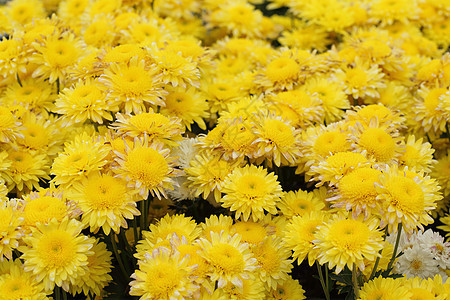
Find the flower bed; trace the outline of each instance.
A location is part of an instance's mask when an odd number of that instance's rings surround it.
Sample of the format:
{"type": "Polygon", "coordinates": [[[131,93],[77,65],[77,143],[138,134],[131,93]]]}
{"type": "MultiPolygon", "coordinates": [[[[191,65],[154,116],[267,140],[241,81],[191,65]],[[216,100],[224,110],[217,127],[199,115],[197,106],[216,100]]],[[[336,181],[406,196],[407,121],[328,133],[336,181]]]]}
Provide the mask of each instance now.
{"type": "Polygon", "coordinates": [[[308,299],[450,299],[450,243],[443,238],[450,235],[449,197],[450,193],[450,53],[450,3],[438,0],[361,1],[325,0],[219,1],[173,0],[12,0],[0,4],[0,270],[0,299],[129,299],[308,299]]]}

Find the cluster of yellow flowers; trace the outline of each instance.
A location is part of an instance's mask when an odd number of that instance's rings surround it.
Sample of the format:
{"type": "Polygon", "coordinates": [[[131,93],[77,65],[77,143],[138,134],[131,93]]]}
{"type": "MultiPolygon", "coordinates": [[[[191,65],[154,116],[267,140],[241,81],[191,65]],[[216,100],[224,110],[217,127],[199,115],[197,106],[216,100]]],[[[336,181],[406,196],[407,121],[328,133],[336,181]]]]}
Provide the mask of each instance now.
{"type": "MultiPolygon", "coordinates": [[[[450,236],[450,52],[450,2],[443,0],[321,0],[315,1],[293,0],[11,0],[0,8],[0,299],[43,299],[82,294],[89,298],[107,296],[114,276],[125,282],[130,295],[148,299],[304,299],[306,294],[292,270],[294,261],[315,265],[327,300],[333,291],[331,280],[358,299],[448,299],[450,291],[449,271],[441,268],[435,278],[391,278],[401,236],[410,235],[440,219],[442,230],[450,236]],[[385,240],[389,234],[397,238],[393,245],[385,240]]],[[[413,259],[409,268],[420,274],[423,263],[413,259]]],[[[439,244],[440,258],[450,253],[439,244]]]]}

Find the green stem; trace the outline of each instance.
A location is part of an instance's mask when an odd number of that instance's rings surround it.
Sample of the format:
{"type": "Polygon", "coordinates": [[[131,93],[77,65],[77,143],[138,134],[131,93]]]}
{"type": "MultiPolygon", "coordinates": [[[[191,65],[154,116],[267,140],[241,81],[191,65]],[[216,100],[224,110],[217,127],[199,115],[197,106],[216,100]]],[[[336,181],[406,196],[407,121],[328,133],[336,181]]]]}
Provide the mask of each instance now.
{"type": "Polygon", "coordinates": [[[55,295],[55,300],[61,300],[61,291],[60,287],[56,286],[55,287],[54,291],[55,295]]]}
{"type": "Polygon", "coordinates": [[[329,290],[328,289],[326,284],[325,284],[322,272],[321,267],[317,261],[316,260],[317,271],[318,269],[319,278],[322,286],[323,292],[324,290],[325,298],[328,300],[330,300],[329,290]]]}
{"type": "Polygon", "coordinates": [[[138,231],[137,226],[137,222],[136,215],[133,219],[133,224],[134,240],[135,238],[134,244],[136,245],[139,239],[138,231]]]}
{"type": "MultiPolygon", "coordinates": [[[[370,275],[369,280],[372,280],[374,277],[375,276],[378,265],[381,258],[382,248],[379,252],[379,256],[378,256],[374,265],[374,267],[370,275]]],[[[388,233],[388,227],[387,225],[384,234],[383,238],[385,241],[388,233]]]]}
{"type": "Polygon", "coordinates": [[[57,94],[61,93],[60,92],[60,80],[59,77],[56,81],[57,90],[57,94]]]}
{"type": "Polygon", "coordinates": [[[141,199],[140,206],[141,213],[140,218],[140,228],[139,232],[140,234],[140,238],[138,239],[142,239],[143,238],[143,234],[142,233],[144,229],[145,225],[144,226],[145,222],[145,203],[146,199],[143,199],[142,201],[141,199]]]}
{"type": "Polygon", "coordinates": [[[356,265],[354,263],[352,270],[352,277],[353,287],[354,291],[355,299],[359,299],[359,287],[357,275],[357,269],[358,269],[356,265]]]}
{"type": "Polygon", "coordinates": [[[327,291],[330,292],[329,285],[328,267],[328,263],[326,263],[325,266],[325,283],[327,291]]]}
{"type": "Polygon", "coordinates": [[[63,300],[67,300],[67,295],[66,291],[62,290],[61,289],[62,295],[63,300]]]}
{"type": "Polygon", "coordinates": [[[398,225],[398,229],[397,236],[394,248],[393,254],[387,268],[388,272],[390,273],[389,269],[390,270],[396,258],[399,244],[402,228],[402,223],[399,223],[398,225]]]}
{"type": "Polygon", "coordinates": [[[128,273],[126,271],[120,255],[118,251],[117,245],[115,239],[115,234],[111,233],[110,232],[111,245],[112,243],[113,250],[115,257],[118,262],[120,268],[125,278],[128,279],[129,277],[128,273]]]}

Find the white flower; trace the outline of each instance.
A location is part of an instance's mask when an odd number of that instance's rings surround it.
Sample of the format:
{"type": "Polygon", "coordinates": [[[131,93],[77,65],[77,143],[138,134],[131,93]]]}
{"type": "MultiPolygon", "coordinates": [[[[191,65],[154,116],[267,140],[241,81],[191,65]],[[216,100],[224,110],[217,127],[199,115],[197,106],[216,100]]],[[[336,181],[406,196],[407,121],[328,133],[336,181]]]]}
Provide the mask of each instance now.
{"type": "Polygon", "coordinates": [[[450,268],[450,242],[445,242],[444,239],[438,232],[433,232],[430,228],[424,232],[417,232],[417,239],[422,248],[429,249],[433,253],[435,260],[437,260],[439,267],[445,270],[450,268]]]}
{"type": "Polygon", "coordinates": [[[179,146],[173,149],[172,155],[175,156],[179,157],[178,162],[179,165],[181,169],[184,169],[190,167],[190,161],[194,158],[197,153],[198,155],[198,146],[197,148],[198,139],[196,138],[188,138],[184,137],[182,141],[178,142],[179,146]]]}
{"type": "Polygon", "coordinates": [[[403,250],[403,254],[398,259],[395,268],[395,272],[402,274],[408,278],[414,277],[418,277],[423,279],[433,277],[437,274],[440,274],[440,270],[438,266],[438,262],[434,259],[434,255],[430,250],[422,248],[420,244],[416,244],[412,247],[403,250]]]}
{"type": "Polygon", "coordinates": [[[186,187],[185,182],[187,181],[187,177],[185,176],[178,176],[173,178],[174,182],[175,182],[173,190],[166,190],[166,191],[170,198],[171,199],[175,201],[188,200],[194,200],[195,197],[193,193],[193,190],[186,187]]]}

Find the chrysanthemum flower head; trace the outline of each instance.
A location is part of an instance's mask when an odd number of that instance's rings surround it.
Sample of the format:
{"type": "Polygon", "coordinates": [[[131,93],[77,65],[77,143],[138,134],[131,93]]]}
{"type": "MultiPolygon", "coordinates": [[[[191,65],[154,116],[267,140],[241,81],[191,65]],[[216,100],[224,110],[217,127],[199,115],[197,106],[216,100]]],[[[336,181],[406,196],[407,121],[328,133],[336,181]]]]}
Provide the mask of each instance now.
{"type": "Polygon", "coordinates": [[[103,294],[103,289],[112,279],[110,273],[113,266],[111,262],[112,258],[112,253],[107,250],[106,244],[96,239],[94,244],[91,250],[91,254],[87,256],[88,263],[86,267],[86,273],[77,280],[75,284],[70,287],[74,294],[83,292],[87,297],[89,293],[99,296],[103,294]]]}
{"type": "Polygon", "coordinates": [[[260,115],[254,133],[257,137],[255,141],[253,142],[257,148],[255,156],[259,157],[263,156],[272,161],[276,166],[285,165],[294,165],[300,155],[300,132],[297,130],[287,121],[278,116],[268,114],[270,115],[260,115]]]}
{"type": "Polygon", "coordinates": [[[379,125],[389,125],[397,129],[401,129],[405,120],[399,113],[381,104],[374,104],[361,107],[356,107],[352,110],[347,111],[346,115],[346,119],[351,122],[355,122],[358,121],[364,125],[368,127],[373,118],[377,118],[379,125]]]}
{"type": "Polygon", "coordinates": [[[201,238],[197,242],[202,250],[198,253],[207,260],[211,267],[209,274],[211,280],[218,283],[218,287],[222,288],[229,284],[232,284],[242,291],[243,287],[243,280],[249,279],[252,272],[257,268],[256,261],[249,249],[248,244],[241,242],[240,235],[236,234],[231,236],[232,235],[211,232],[211,239],[201,238]]]}
{"type": "Polygon", "coordinates": [[[260,35],[260,28],[263,17],[261,11],[255,9],[255,7],[245,1],[237,0],[233,0],[233,1],[221,3],[217,9],[218,10],[213,11],[210,17],[210,25],[224,28],[234,36],[239,37],[247,37],[252,38],[260,35]]]}
{"type": "Polygon", "coordinates": [[[39,224],[47,224],[54,219],[58,221],[61,221],[69,215],[71,207],[67,202],[61,191],[52,191],[48,189],[45,189],[38,192],[33,192],[23,197],[22,211],[22,215],[24,219],[24,227],[29,230],[33,227],[35,227],[39,224]]]}
{"type": "Polygon", "coordinates": [[[206,125],[203,119],[210,115],[207,111],[209,107],[205,97],[196,88],[192,87],[185,89],[179,87],[171,89],[167,87],[165,88],[170,92],[165,98],[165,106],[160,110],[162,114],[176,117],[180,119],[185,127],[189,130],[191,130],[191,124],[196,123],[201,129],[206,130],[206,125]]]}
{"type": "Polygon", "coordinates": [[[16,202],[12,200],[8,200],[0,203],[0,221],[1,219],[0,228],[0,261],[3,261],[4,257],[12,260],[12,250],[16,249],[19,245],[19,241],[24,234],[21,226],[23,223],[23,218],[18,210],[16,202]]]}
{"type": "Polygon", "coordinates": [[[311,95],[315,95],[321,103],[321,106],[323,110],[323,116],[326,124],[341,120],[344,116],[345,110],[350,108],[350,103],[346,94],[345,94],[340,82],[332,78],[328,78],[324,76],[313,76],[308,78],[304,85],[300,89],[311,95]]]}
{"type": "Polygon", "coordinates": [[[116,116],[116,121],[112,124],[111,128],[115,129],[119,134],[128,136],[134,138],[147,138],[149,142],[154,143],[158,142],[163,143],[169,146],[176,146],[178,142],[182,140],[181,134],[185,132],[179,118],[166,116],[162,114],[153,112],[143,112],[135,115],[118,113],[116,116]]]}
{"type": "Polygon", "coordinates": [[[352,148],[358,152],[366,151],[369,157],[373,156],[377,162],[388,163],[396,162],[404,150],[403,136],[399,135],[398,131],[386,124],[383,125],[379,123],[377,118],[372,118],[367,126],[364,125],[358,121],[356,123],[351,129],[352,133],[348,135],[352,142],[352,148]]]}
{"type": "Polygon", "coordinates": [[[194,195],[198,196],[202,195],[205,200],[210,194],[214,194],[214,199],[218,202],[221,197],[221,193],[227,176],[237,167],[242,163],[235,161],[229,161],[224,159],[210,151],[205,151],[195,156],[196,157],[190,162],[190,166],[184,170],[188,177],[189,187],[195,190],[194,195]]]}
{"type": "Polygon", "coordinates": [[[390,232],[395,231],[398,223],[402,223],[404,229],[408,232],[418,227],[423,229],[423,225],[428,225],[434,221],[429,214],[431,210],[436,209],[436,202],[443,198],[439,191],[439,187],[435,181],[428,176],[424,176],[413,171],[401,170],[395,167],[387,167],[383,173],[375,187],[378,194],[376,198],[383,202],[382,227],[387,224],[390,232]]]}
{"type": "Polygon", "coordinates": [[[41,282],[37,282],[33,277],[31,272],[26,272],[21,261],[18,259],[0,262],[0,269],[6,269],[6,272],[0,275],[0,295],[6,299],[32,299],[41,300],[48,299],[44,290],[44,286],[41,282]]]}
{"type": "Polygon", "coordinates": [[[155,65],[147,65],[144,60],[137,57],[132,57],[129,62],[111,63],[98,80],[102,84],[101,88],[107,93],[107,99],[120,103],[121,107],[124,107],[126,113],[138,113],[147,111],[146,105],[157,105],[164,106],[163,97],[165,93],[162,88],[162,84],[161,77],[156,69],[155,65]]]}
{"type": "Polygon", "coordinates": [[[437,163],[437,161],[433,159],[433,154],[435,151],[430,143],[426,142],[423,142],[423,138],[418,138],[417,141],[415,135],[409,135],[406,139],[405,151],[403,153],[399,158],[401,164],[410,168],[416,168],[424,171],[428,173],[430,172],[433,165],[437,163]]]}
{"type": "Polygon", "coordinates": [[[358,216],[362,211],[366,217],[372,214],[377,214],[381,208],[381,204],[377,197],[378,194],[374,184],[379,182],[379,178],[382,174],[382,171],[369,167],[360,167],[345,175],[338,181],[336,195],[326,200],[335,202],[334,207],[343,207],[347,210],[351,210],[354,217],[358,216]]]}
{"type": "Polygon", "coordinates": [[[29,191],[39,187],[39,180],[49,180],[49,160],[46,154],[41,154],[37,151],[33,151],[8,149],[8,160],[11,160],[11,165],[4,175],[7,184],[10,191],[14,189],[19,192],[28,190],[29,191]]]}
{"type": "Polygon", "coordinates": [[[106,100],[106,94],[100,89],[99,84],[96,80],[87,79],[83,81],[80,81],[70,88],[65,88],[59,96],[55,103],[54,113],[62,114],[62,125],[67,126],[76,123],[80,123],[89,120],[102,125],[104,119],[109,121],[113,120],[111,113],[119,110],[119,103],[113,100],[106,100]]]}
{"type": "Polygon", "coordinates": [[[445,107],[450,103],[450,97],[448,97],[448,89],[439,87],[429,88],[423,85],[417,92],[417,97],[419,98],[419,102],[414,106],[415,119],[423,128],[425,132],[433,131],[436,135],[446,131],[445,125],[446,125],[445,111],[445,107]]]}
{"type": "Polygon", "coordinates": [[[231,226],[231,232],[239,234],[241,237],[241,242],[247,243],[251,246],[260,244],[269,235],[274,234],[270,230],[262,221],[258,222],[249,220],[247,221],[238,221],[231,226]]]}
{"type": "Polygon", "coordinates": [[[290,277],[289,278],[278,284],[276,288],[270,291],[268,297],[270,299],[278,300],[299,299],[299,300],[306,299],[305,294],[304,296],[305,291],[302,287],[298,281],[290,277]]]}
{"type": "Polygon", "coordinates": [[[324,221],[327,219],[327,215],[321,211],[316,211],[300,216],[294,216],[285,227],[283,241],[285,243],[285,247],[293,251],[293,258],[297,260],[297,264],[300,265],[307,256],[310,267],[318,257],[319,251],[313,247],[316,233],[318,232],[319,226],[323,225],[324,221]]]}
{"type": "Polygon", "coordinates": [[[362,286],[360,292],[359,290],[361,300],[377,299],[410,299],[411,295],[408,289],[403,285],[403,281],[399,279],[389,278],[384,278],[380,276],[367,282],[362,286]]]}
{"type": "Polygon", "coordinates": [[[322,103],[316,95],[313,96],[302,89],[292,90],[278,93],[270,96],[265,99],[271,106],[269,107],[269,111],[275,111],[281,118],[289,120],[295,128],[305,128],[322,120],[323,119],[324,111],[322,103]]]}
{"type": "Polygon", "coordinates": [[[100,140],[86,133],[82,133],[81,135],[76,135],[73,141],[66,143],[65,146],[64,151],[60,153],[53,163],[51,172],[54,175],[53,182],[58,185],[62,185],[65,187],[70,188],[73,183],[79,181],[84,177],[97,172],[107,163],[106,157],[109,154],[110,148],[100,140]]]}
{"type": "Polygon", "coordinates": [[[427,299],[443,300],[447,298],[447,292],[442,293],[442,287],[435,283],[432,278],[422,279],[418,277],[414,277],[404,281],[402,285],[408,289],[411,295],[412,293],[411,299],[427,299]]]}
{"type": "Polygon", "coordinates": [[[117,156],[116,160],[118,164],[113,171],[117,174],[116,176],[124,179],[128,182],[128,186],[137,189],[142,197],[147,198],[149,194],[156,196],[160,199],[162,195],[166,197],[165,189],[173,189],[173,181],[170,177],[176,176],[179,172],[173,168],[173,162],[175,158],[169,156],[169,149],[165,149],[162,144],[149,144],[147,137],[143,139],[135,138],[132,148],[126,145],[126,153],[115,152],[117,156]]]}
{"type": "Polygon", "coordinates": [[[258,262],[257,263],[260,267],[257,271],[260,280],[265,283],[266,290],[270,291],[276,289],[277,285],[281,284],[290,277],[288,275],[292,268],[292,259],[288,259],[291,255],[291,251],[284,245],[279,237],[267,237],[263,242],[251,247],[251,251],[258,262]]]}
{"type": "Polygon", "coordinates": [[[17,118],[10,110],[8,107],[2,106],[0,109],[0,142],[5,143],[13,142],[20,134],[19,130],[21,129],[20,126],[21,124],[17,118]]]}
{"type": "Polygon", "coordinates": [[[38,66],[33,73],[33,77],[38,77],[49,78],[49,82],[52,83],[58,80],[60,83],[64,83],[68,80],[67,76],[71,68],[73,68],[77,62],[82,57],[85,46],[83,42],[72,33],[68,31],[64,33],[60,34],[57,32],[47,37],[41,42],[36,42],[32,44],[36,51],[30,59],[31,62],[38,64],[38,66]]]}
{"type": "Polygon", "coordinates": [[[161,247],[151,253],[147,253],[145,259],[139,261],[139,268],[131,276],[134,280],[130,282],[131,287],[130,291],[130,295],[137,296],[141,296],[142,299],[149,298],[170,300],[168,299],[183,299],[191,297],[198,288],[194,283],[194,278],[192,274],[196,266],[189,266],[189,260],[188,256],[180,257],[179,251],[172,253],[169,249],[161,247]]]}
{"type": "Polygon", "coordinates": [[[74,219],[65,218],[60,222],[54,220],[47,224],[38,224],[32,234],[23,240],[27,245],[18,249],[23,253],[21,257],[24,261],[24,267],[26,272],[32,272],[38,281],[43,281],[46,290],[51,290],[56,286],[62,287],[65,291],[69,291],[69,284],[75,284],[79,277],[85,274],[85,269],[88,264],[87,257],[94,253],[90,250],[93,246],[95,240],[81,234],[82,224],[74,219]]]}
{"type": "Polygon", "coordinates": [[[356,267],[361,270],[365,269],[364,259],[373,261],[379,256],[378,252],[382,249],[383,245],[382,232],[378,230],[379,220],[373,217],[366,219],[361,215],[356,219],[348,218],[343,214],[338,214],[319,228],[314,241],[315,247],[319,252],[318,256],[318,260],[320,264],[328,263],[330,268],[336,267],[336,273],[340,273],[346,265],[351,270],[356,267]]]}
{"type": "Polygon", "coordinates": [[[211,215],[210,217],[205,219],[205,222],[200,224],[202,228],[202,237],[208,238],[212,237],[211,236],[210,232],[221,233],[223,230],[225,234],[230,234],[232,229],[233,222],[233,218],[232,217],[220,214],[219,216],[215,215],[211,215]]]}
{"type": "Polygon", "coordinates": [[[149,53],[157,71],[160,75],[163,83],[166,84],[170,83],[174,87],[180,86],[184,88],[190,86],[199,87],[200,74],[197,63],[193,61],[191,57],[183,57],[181,53],[163,49],[158,49],[156,45],[154,43],[149,49],[149,53]]]}
{"type": "Polygon", "coordinates": [[[231,211],[236,211],[236,220],[242,215],[245,222],[251,217],[253,221],[258,221],[264,217],[264,209],[271,214],[276,214],[276,204],[279,200],[283,190],[277,180],[277,176],[272,173],[268,173],[264,168],[252,165],[239,168],[235,168],[224,183],[222,192],[227,194],[220,199],[223,207],[230,208],[231,211]]]}
{"type": "Polygon", "coordinates": [[[323,209],[326,205],[318,198],[317,198],[313,192],[304,191],[300,189],[296,191],[290,191],[284,194],[281,198],[281,201],[277,205],[283,215],[289,218],[296,216],[301,216],[309,213],[313,211],[319,211],[323,209]]]}
{"type": "Polygon", "coordinates": [[[196,223],[191,217],[187,217],[182,214],[180,215],[178,214],[171,216],[167,214],[162,218],[159,219],[156,224],[151,224],[149,228],[150,232],[146,235],[146,239],[152,243],[156,243],[159,238],[164,239],[171,238],[175,234],[180,238],[185,237],[188,243],[191,243],[199,237],[201,230],[196,223]]]}
{"type": "Polygon", "coordinates": [[[27,56],[25,54],[23,41],[17,38],[13,38],[7,39],[3,37],[0,41],[0,77],[8,78],[16,76],[18,72],[22,73],[26,73],[26,69],[25,66],[28,60],[27,56]]]}
{"type": "Polygon", "coordinates": [[[253,300],[260,299],[265,296],[265,291],[263,282],[259,278],[255,276],[250,276],[250,278],[242,280],[242,286],[241,288],[233,284],[227,284],[223,289],[224,293],[228,299],[233,300],[243,299],[244,300],[253,300]]]}
{"type": "Polygon", "coordinates": [[[100,227],[108,235],[111,229],[118,234],[121,227],[126,228],[128,227],[126,219],[132,219],[136,216],[140,215],[139,211],[136,207],[135,191],[128,188],[125,181],[107,174],[94,174],[74,184],[70,197],[71,200],[76,201],[78,206],[83,211],[81,221],[85,227],[89,226],[91,232],[96,232],[100,227]]]}

